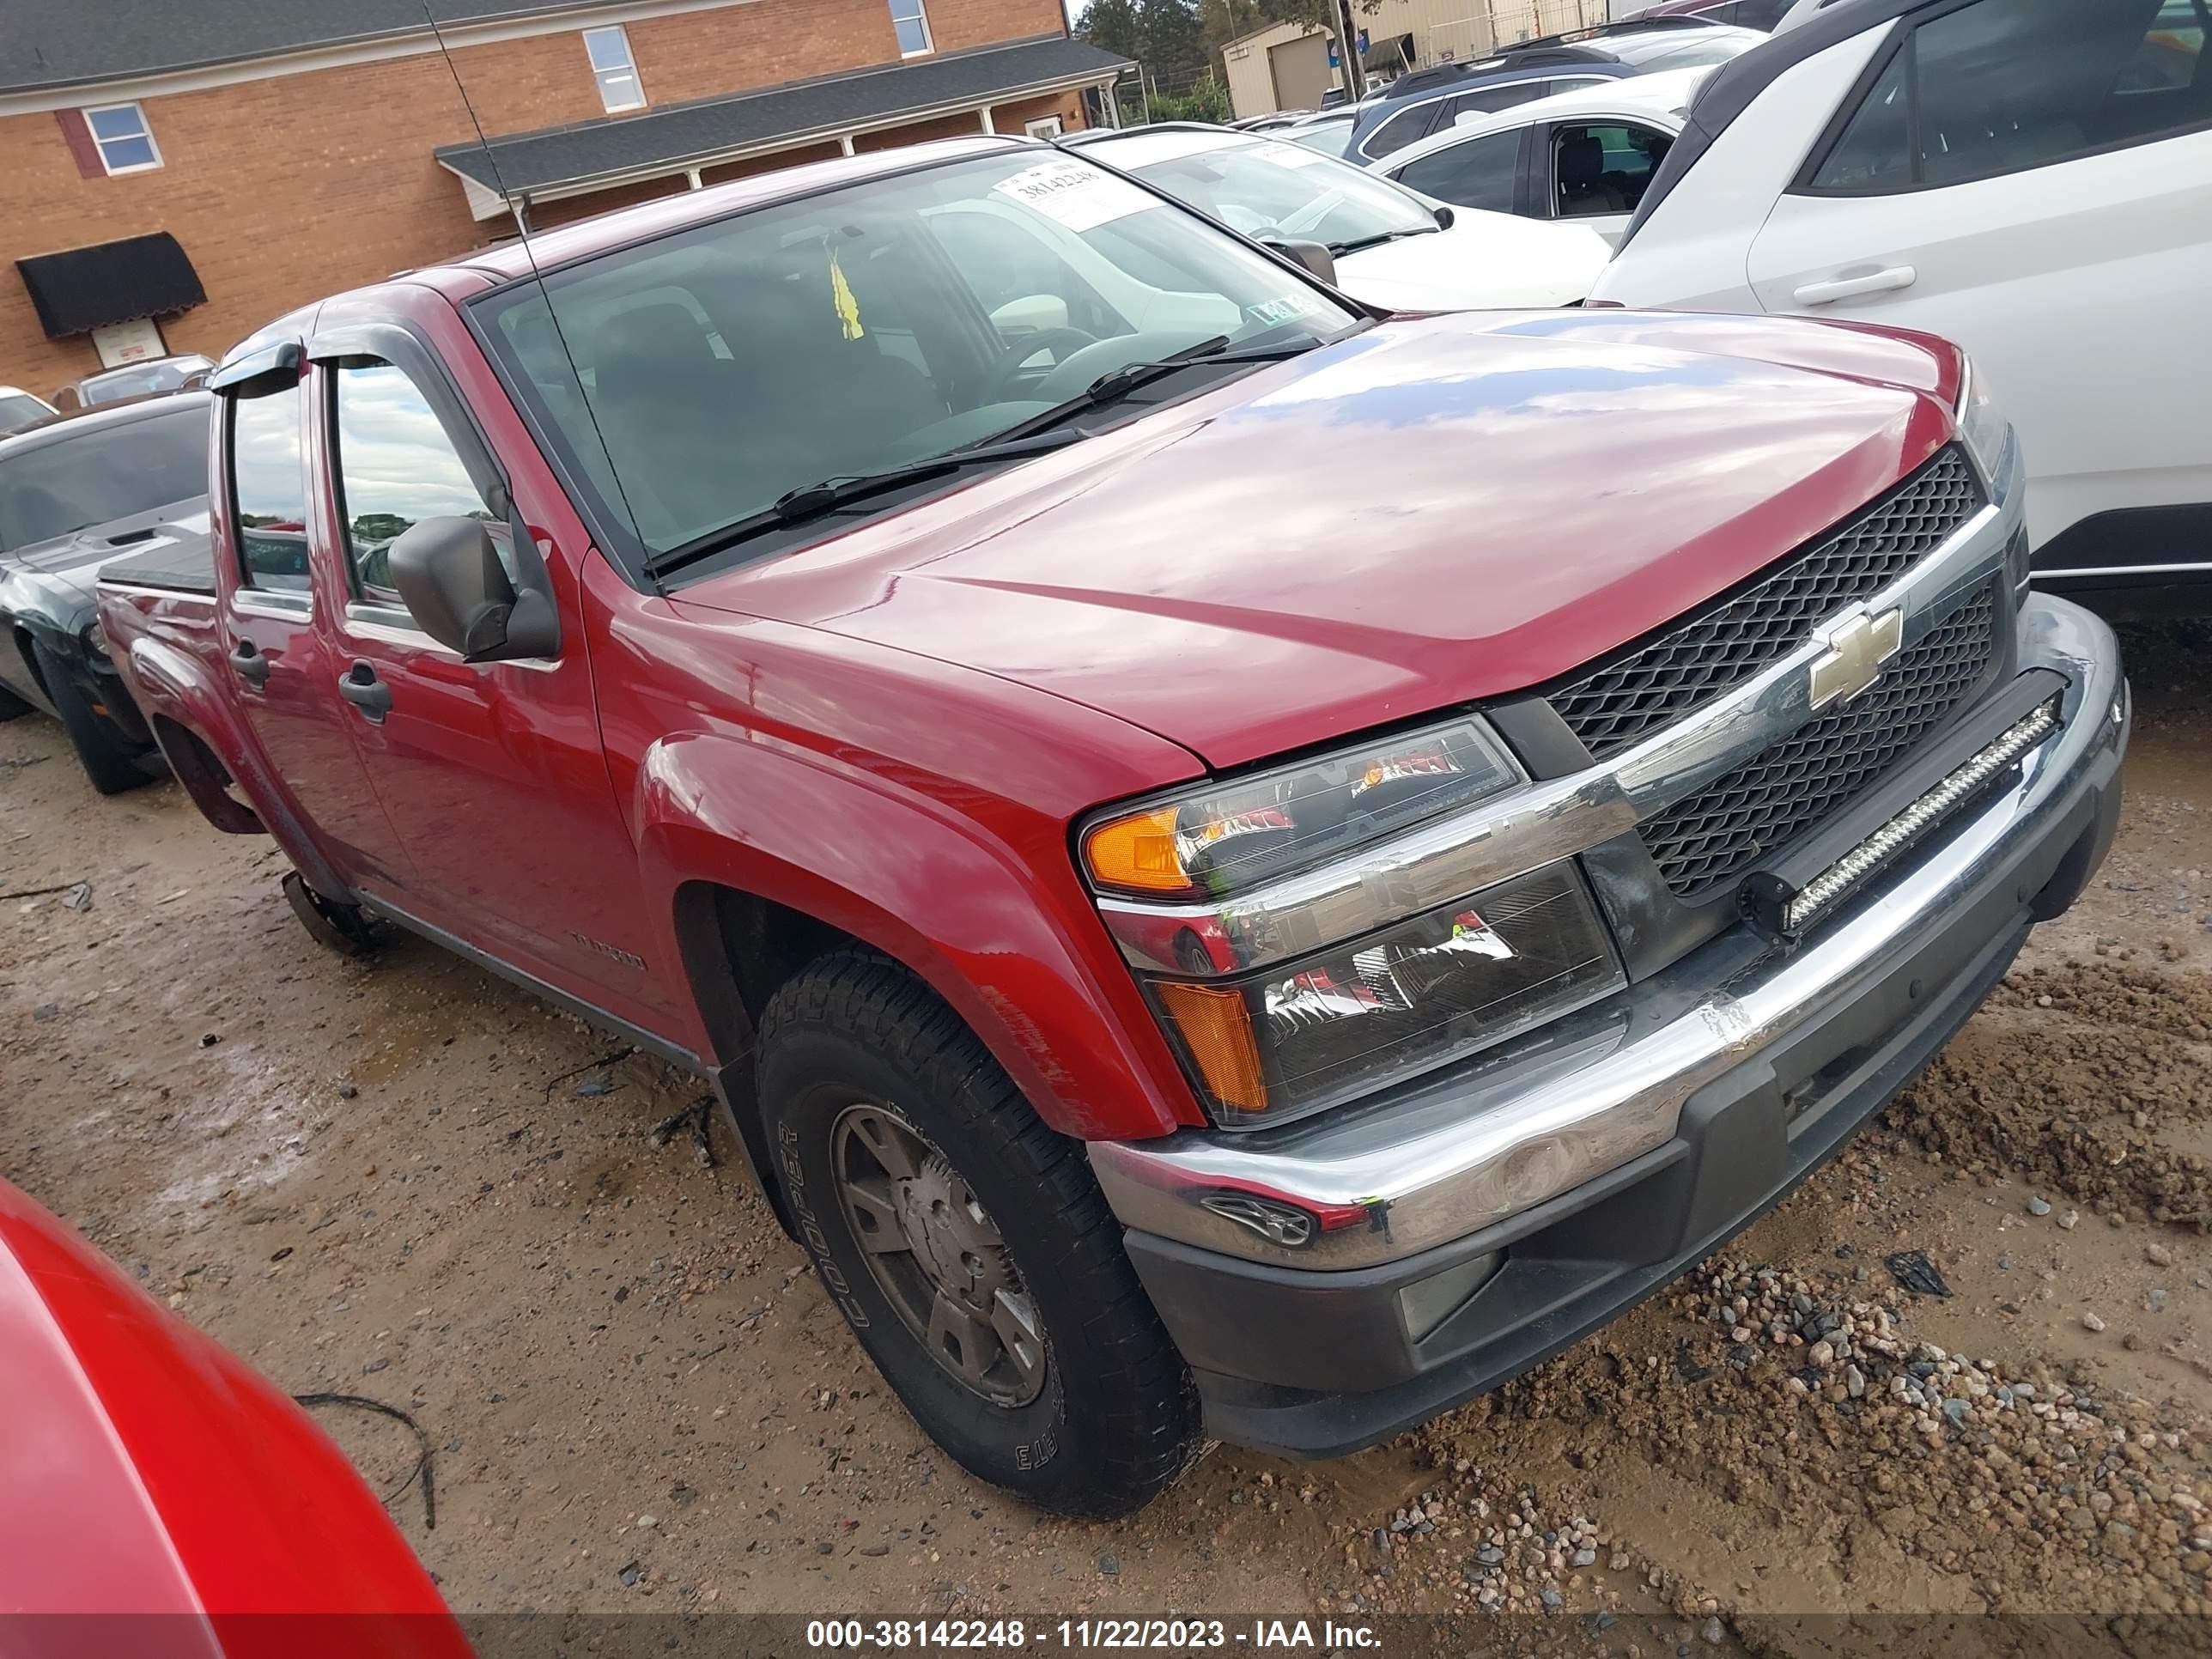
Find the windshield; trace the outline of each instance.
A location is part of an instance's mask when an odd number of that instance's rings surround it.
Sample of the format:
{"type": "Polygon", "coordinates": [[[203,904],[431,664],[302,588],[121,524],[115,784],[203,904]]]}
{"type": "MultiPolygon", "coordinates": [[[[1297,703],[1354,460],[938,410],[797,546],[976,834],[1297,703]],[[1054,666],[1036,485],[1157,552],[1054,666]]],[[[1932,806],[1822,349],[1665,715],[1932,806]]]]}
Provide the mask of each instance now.
{"type": "Polygon", "coordinates": [[[205,358],[191,357],[161,360],[131,366],[88,378],[79,384],[78,394],[83,404],[91,405],[133,396],[173,390],[181,386],[187,377],[210,367],[205,358]]]}
{"type": "MultiPolygon", "coordinates": [[[[488,338],[577,485],[611,524],[629,529],[649,557],[706,538],[826,479],[875,473],[994,438],[1073,398],[1115,370],[1220,339],[1230,349],[1316,343],[1357,320],[1322,290],[1143,189],[1073,155],[1024,147],[763,206],[611,253],[487,296],[488,338]]],[[[1195,374],[1233,372],[1201,362],[1153,388],[1176,396],[1195,374]]]]}
{"type": "Polygon", "coordinates": [[[1310,122],[1292,129],[1284,135],[1291,142],[1322,151],[1331,156],[1341,157],[1346,150],[1356,120],[1354,114],[1348,113],[1323,121],[1310,122]]]}
{"type": "Polygon", "coordinates": [[[149,418],[98,426],[82,432],[0,454],[0,551],[12,551],[93,526],[131,517],[203,496],[207,493],[209,418],[203,400],[193,398],[184,407],[149,418]]]}
{"type": "Polygon", "coordinates": [[[1292,237],[1324,242],[1339,252],[1398,235],[1437,229],[1432,212],[1404,190],[1373,174],[1305,147],[1283,141],[1220,144],[1176,157],[1138,164],[1131,169],[1147,181],[1247,234],[1292,237]]]}
{"type": "Polygon", "coordinates": [[[45,417],[53,411],[38,399],[25,394],[0,394],[0,434],[14,431],[45,417]]]}
{"type": "Polygon", "coordinates": [[[1753,32],[1717,27],[1710,31],[1694,31],[1681,34],[1672,33],[1626,43],[1608,43],[1607,49],[1621,60],[1644,73],[1720,64],[1740,55],[1762,42],[1764,37],[1753,32]]]}

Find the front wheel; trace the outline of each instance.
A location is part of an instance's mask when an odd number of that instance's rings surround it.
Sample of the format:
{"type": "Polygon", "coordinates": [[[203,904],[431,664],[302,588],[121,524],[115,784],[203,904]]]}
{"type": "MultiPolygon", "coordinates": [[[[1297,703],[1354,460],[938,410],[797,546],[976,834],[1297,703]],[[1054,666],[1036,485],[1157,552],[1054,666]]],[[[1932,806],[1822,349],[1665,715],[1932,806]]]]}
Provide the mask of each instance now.
{"type": "Polygon", "coordinates": [[[41,642],[33,647],[41,680],[88,778],[98,793],[111,796],[143,785],[160,775],[160,755],[144,756],[125,743],[119,732],[79,689],[64,662],[41,642]]]}
{"type": "Polygon", "coordinates": [[[861,1343],[921,1426],[969,1472],[1056,1513],[1105,1518],[1139,1509],[1181,1474],[1199,1446],[1199,1407],[1192,1379],[1140,1286],[1079,1146],[1045,1127],[974,1034],[928,988],[892,962],[857,952],[820,959],[776,993],[761,1022],[760,1094],[790,1211],[820,1275],[861,1343]]]}

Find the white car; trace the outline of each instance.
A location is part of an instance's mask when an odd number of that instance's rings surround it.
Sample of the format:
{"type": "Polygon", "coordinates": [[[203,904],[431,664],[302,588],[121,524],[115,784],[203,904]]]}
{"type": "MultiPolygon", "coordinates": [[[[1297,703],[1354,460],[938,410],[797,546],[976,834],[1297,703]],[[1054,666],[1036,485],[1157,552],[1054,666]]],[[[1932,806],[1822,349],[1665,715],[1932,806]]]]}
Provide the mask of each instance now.
{"type": "Polygon", "coordinates": [[[2175,592],[2212,593],[2212,439],[2203,414],[2212,377],[2212,104],[2203,10],[2184,0],[1844,0],[1796,15],[1763,47],[1716,71],[1592,298],[1603,303],[1811,316],[1923,328],[1963,344],[2015,424],[2030,478],[2029,526],[2038,579],[2058,589],[2137,589],[2136,603],[2175,592]]]}
{"type": "Polygon", "coordinates": [[[1595,232],[1617,246],[1654,174],[1680,133],[1695,90],[1715,72],[1711,65],[1600,82],[1494,112],[1464,114],[1455,125],[1374,163],[1372,171],[1427,196],[1466,208],[1513,213],[1534,219],[1568,221],[1595,232]]]}
{"type": "Polygon", "coordinates": [[[1391,311],[1563,307],[1583,301],[1607,257],[1603,240],[1580,228],[1539,225],[1500,214],[1465,211],[1418,194],[1319,151],[1278,138],[1197,125],[1164,125],[1116,131],[1104,129],[1071,142],[1089,155],[1255,239],[1322,242],[1335,259],[1337,285],[1353,297],[1391,311]]]}
{"type": "Polygon", "coordinates": [[[16,386],[0,385],[0,436],[52,416],[56,412],[53,406],[34,394],[16,386]]]}

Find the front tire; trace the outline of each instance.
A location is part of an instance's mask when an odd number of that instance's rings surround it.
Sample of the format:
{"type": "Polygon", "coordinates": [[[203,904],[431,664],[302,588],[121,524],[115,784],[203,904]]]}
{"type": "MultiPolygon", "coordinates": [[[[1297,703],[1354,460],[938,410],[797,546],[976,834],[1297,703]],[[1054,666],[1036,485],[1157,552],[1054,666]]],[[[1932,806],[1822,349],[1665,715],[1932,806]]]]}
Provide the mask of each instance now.
{"type": "Polygon", "coordinates": [[[776,992],[761,1022],[760,1096],[790,1212],[825,1285],[871,1358],[924,1429],[968,1471],[1054,1513],[1106,1518],[1140,1509],[1183,1471],[1200,1444],[1199,1402],[1189,1374],[1141,1288],[1079,1146],[1047,1127],[979,1040],[927,987],[894,963],[856,951],[821,958],[776,992]]]}
{"type": "Polygon", "coordinates": [[[83,768],[97,793],[112,796],[143,786],[159,775],[158,750],[150,761],[125,744],[110,723],[102,719],[73,682],[64,664],[42,643],[34,642],[33,647],[41,679],[83,768]]]}

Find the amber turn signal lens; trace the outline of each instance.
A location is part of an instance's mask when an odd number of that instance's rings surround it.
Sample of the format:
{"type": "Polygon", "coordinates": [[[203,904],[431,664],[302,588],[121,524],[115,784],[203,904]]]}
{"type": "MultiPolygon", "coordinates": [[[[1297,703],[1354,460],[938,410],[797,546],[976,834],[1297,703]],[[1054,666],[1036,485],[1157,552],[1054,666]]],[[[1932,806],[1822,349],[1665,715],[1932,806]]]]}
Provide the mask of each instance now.
{"type": "Polygon", "coordinates": [[[1264,1113],[1267,1105],[1267,1089],[1257,1042],[1244,995],[1240,991],[1164,981],[1154,988],[1202,1078],[1219,1103],[1245,1113],[1264,1113]]]}
{"type": "Polygon", "coordinates": [[[1085,838],[1085,857],[1094,878],[1104,885],[1160,892],[1187,892],[1193,884],[1182,865],[1176,846],[1177,810],[1171,805],[1109,821],[1091,830],[1085,838]]]}

